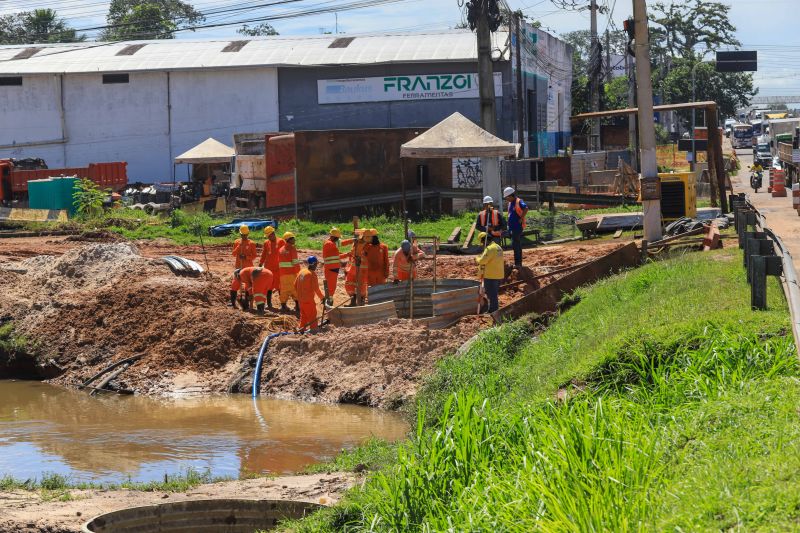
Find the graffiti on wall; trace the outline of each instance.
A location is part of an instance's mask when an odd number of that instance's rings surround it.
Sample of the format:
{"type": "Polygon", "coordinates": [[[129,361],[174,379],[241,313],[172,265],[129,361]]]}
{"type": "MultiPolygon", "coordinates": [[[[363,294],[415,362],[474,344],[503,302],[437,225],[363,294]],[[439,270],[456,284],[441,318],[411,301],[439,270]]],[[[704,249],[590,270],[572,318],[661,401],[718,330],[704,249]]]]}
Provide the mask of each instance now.
{"type": "Polygon", "coordinates": [[[483,178],[480,158],[453,158],[453,188],[482,188],[483,184],[483,178]]]}

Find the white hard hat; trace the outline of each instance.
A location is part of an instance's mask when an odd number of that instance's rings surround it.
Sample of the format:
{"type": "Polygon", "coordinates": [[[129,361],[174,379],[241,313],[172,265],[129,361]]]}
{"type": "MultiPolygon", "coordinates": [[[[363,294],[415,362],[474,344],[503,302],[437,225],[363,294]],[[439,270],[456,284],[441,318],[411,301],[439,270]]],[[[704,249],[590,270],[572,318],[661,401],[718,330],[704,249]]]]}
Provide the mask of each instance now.
{"type": "Polygon", "coordinates": [[[493,198],[490,196],[485,196],[483,199],[483,204],[495,203],[493,201],[493,198]]]}
{"type": "Polygon", "coordinates": [[[506,197],[510,196],[514,194],[515,194],[515,189],[511,187],[506,187],[503,192],[503,196],[506,197]]]}

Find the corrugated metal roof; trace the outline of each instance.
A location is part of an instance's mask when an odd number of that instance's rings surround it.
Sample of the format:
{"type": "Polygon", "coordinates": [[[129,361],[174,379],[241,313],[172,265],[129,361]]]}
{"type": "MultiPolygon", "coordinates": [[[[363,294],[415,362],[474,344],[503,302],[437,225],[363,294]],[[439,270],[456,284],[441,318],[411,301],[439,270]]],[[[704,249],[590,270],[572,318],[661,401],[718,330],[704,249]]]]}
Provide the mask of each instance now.
{"type": "MultiPolygon", "coordinates": [[[[69,44],[20,46],[16,45],[0,46],[0,75],[60,73],[79,73],[149,71],[266,66],[291,66],[352,65],[425,62],[455,62],[474,61],[477,57],[476,38],[472,32],[465,30],[453,30],[444,32],[356,35],[347,47],[329,47],[333,42],[342,37],[334,35],[253,38],[237,52],[222,52],[233,40],[163,40],[115,42],[111,43],[91,42],[69,44]],[[27,59],[14,59],[21,51],[34,47],[43,49],[27,59]],[[125,48],[137,44],[147,44],[132,55],[117,55],[125,48]]],[[[508,59],[507,32],[498,32],[493,35],[494,49],[504,50],[503,58],[508,59]]]]}

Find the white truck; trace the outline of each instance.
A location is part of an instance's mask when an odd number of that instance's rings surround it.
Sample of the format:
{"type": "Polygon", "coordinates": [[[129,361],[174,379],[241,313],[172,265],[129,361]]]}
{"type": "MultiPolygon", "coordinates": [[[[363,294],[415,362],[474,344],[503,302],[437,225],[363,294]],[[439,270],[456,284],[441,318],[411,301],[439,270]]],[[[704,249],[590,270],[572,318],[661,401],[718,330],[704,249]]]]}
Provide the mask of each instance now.
{"type": "Polygon", "coordinates": [[[234,134],[234,164],[231,175],[231,192],[237,207],[249,209],[263,209],[266,204],[266,194],[267,186],[265,153],[266,149],[266,138],[271,133],[262,132],[258,133],[240,133],[234,134]]]}

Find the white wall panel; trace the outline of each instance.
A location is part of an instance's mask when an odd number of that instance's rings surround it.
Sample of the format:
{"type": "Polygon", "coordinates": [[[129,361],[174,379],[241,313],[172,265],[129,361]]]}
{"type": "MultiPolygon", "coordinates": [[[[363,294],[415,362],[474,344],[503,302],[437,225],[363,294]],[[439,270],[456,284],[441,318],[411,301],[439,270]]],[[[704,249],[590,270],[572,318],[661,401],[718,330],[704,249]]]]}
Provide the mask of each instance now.
{"type": "Polygon", "coordinates": [[[64,77],[64,91],[68,141],[66,166],[84,166],[91,162],[128,161],[128,181],[165,181],[171,179],[171,167],[168,137],[167,102],[167,73],[130,73],[128,83],[102,84],[102,75],[70,75],[64,77]]]}
{"type": "Polygon", "coordinates": [[[7,145],[43,141],[53,141],[61,138],[61,130],[59,84],[59,76],[47,75],[22,77],[23,86],[0,86],[0,107],[3,127],[0,131],[0,145],[7,145]]]}

